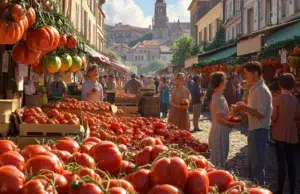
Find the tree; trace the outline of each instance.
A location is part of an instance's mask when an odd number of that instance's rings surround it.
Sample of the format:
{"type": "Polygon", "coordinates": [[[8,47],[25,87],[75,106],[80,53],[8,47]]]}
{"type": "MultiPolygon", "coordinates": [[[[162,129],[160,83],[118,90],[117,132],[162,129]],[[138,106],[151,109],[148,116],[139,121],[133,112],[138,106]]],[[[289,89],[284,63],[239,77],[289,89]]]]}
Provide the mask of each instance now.
{"type": "Polygon", "coordinates": [[[146,34],[145,34],[141,37],[135,40],[130,42],[128,45],[131,47],[135,46],[137,43],[142,42],[145,40],[152,40],[153,38],[153,37],[152,33],[148,33],[146,34]]]}
{"type": "Polygon", "coordinates": [[[155,61],[151,62],[142,66],[139,70],[139,74],[146,74],[151,72],[160,70],[167,67],[168,65],[165,63],[161,61],[155,61]]]}
{"type": "Polygon", "coordinates": [[[187,58],[198,54],[200,50],[200,48],[191,36],[187,35],[182,35],[182,36],[175,40],[172,50],[172,59],[171,63],[176,66],[181,65],[185,64],[184,63],[187,58]]]}
{"type": "Polygon", "coordinates": [[[214,50],[215,49],[220,48],[226,45],[225,29],[223,27],[221,23],[218,26],[215,37],[214,38],[212,42],[208,44],[204,44],[203,47],[203,51],[207,52],[208,51],[214,50]]]}

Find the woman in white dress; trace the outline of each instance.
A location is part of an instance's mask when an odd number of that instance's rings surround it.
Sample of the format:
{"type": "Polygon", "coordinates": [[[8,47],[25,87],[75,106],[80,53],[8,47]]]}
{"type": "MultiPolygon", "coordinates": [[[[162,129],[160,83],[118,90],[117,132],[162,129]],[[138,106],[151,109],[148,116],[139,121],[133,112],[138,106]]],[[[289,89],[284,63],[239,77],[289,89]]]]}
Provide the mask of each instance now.
{"type": "Polygon", "coordinates": [[[228,157],[229,151],[229,138],[230,128],[231,128],[240,124],[229,122],[227,119],[229,114],[229,110],[228,105],[224,96],[223,95],[224,90],[226,86],[226,74],[222,72],[216,72],[211,75],[210,80],[210,85],[213,93],[211,98],[210,107],[211,117],[212,121],[212,125],[209,136],[209,146],[211,150],[211,162],[218,167],[224,168],[228,157]]]}

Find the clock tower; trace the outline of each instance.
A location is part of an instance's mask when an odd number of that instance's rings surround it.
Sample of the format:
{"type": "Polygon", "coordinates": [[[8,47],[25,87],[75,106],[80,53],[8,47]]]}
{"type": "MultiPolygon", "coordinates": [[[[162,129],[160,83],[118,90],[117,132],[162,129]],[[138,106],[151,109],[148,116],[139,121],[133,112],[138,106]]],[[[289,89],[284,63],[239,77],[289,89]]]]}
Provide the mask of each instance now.
{"type": "Polygon", "coordinates": [[[169,20],[167,16],[167,5],[165,1],[166,0],[156,0],[155,7],[155,12],[153,20],[153,39],[156,40],[163,41],[167,41],[169,36],[168,33],[168,26],[169,20]]]}

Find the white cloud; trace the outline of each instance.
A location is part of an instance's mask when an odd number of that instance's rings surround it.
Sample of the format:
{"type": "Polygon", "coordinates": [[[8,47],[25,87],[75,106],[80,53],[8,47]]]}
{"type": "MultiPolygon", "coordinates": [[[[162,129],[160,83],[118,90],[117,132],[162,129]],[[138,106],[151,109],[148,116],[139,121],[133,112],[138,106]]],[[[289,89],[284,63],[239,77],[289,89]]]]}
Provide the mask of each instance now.
{"type": "Polygon", "coordinates": [[[115,24],[121,22],[124,24],[129,24],[134,26],[145,27],[150,27],[148,26],[152,24],[152,16],[148,16],[148,17],[144,16],[143,10],[137,5],[136,5],[134,0],[110,0],[106,2],[104,6],[106,14],[107,14],[106,23],[111,24],[115,24]]]}
{"type": "MultiPolygon", "coordinates": [[[[124,24],[129,24],[134,26],[147,27],[152,24],[152,16],[145,16],[143,11],[135,2],[135,0],[109,0],[104,4],[104,8],[107,15],[105,23],[113,25],[120,22],[124,24]]],[[[187,10],[191,0],[176,0],[176,3],[168,4],[168,9],[167,13],[169,18],[169,22],[177,21],[178,19],[183,22],[187,22],[190,21],[190,15],[188,10],[187,10]]],[[[148,9],[155,9],[152,7],[148,9]]],[[[153,4],[156,2],[153,0],[153,4]]]]}
{"type": "Polygon", "coordinates": [[[172,4],[168,5],[168,11],[167,11],[169,19],[169,22],[177,21],[178,19],[183,22],[189,22],[190,20],[190,14],[188,10],[188,8],[190,4],[191,0],[177,0],[175,4],[172,4]]]}

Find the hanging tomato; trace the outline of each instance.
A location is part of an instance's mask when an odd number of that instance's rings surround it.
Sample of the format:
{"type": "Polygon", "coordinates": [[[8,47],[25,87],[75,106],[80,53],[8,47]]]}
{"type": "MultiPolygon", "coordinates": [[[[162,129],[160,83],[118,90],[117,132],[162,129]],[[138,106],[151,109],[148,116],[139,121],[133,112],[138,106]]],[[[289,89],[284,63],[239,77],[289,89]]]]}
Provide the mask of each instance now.
{"type": "Polygon", "coordinates": [[[60,55],[61,62],[61,66],[59,70],[59,72],[65,72],[69,70],[72,65],[72,57],[70,55],[66,54],[61,56],[60,55]]]}
{"type": "Polygon", "coordinates": [[[50,73],[57,73],[61,67],[61,59],[57,56],[52,56],[48,57],[44,57],[42,61],[43,64],[46,71],[50,73]]]}
{"type": "Polygon", "coordinates": [[[28,21],[28,26],[29,28],[35,23],[36,19],[36,14],[35,10],[31,7],[27,10],[26,16],[28,21]]]}
{"type": "Polygon", "coordinates": [[[300,48],[299,47],[295,47],[293,50],[293,55],[298,56],[300,56],[300,48]]]}
{"type": "Polygon", "coordinates": [[[82,65],[82,61],[80,57],[78,56],[72,56],[72,65],[69,70],[71,72],[77,72],[81,69],[82,65]]]}
{"type": "Polygon", "coordinates": [[[66,47],[71,49],[75,47],[77,44],[77,40],[76,36],[72,35],[70,36],[68,36],[67,39],[66,47]]]}
{"type": "Polygon", "coordinates": [[[60,39],[59,42],[58,47],[64,47],[66,45],[67,41],[67,36],[65,35],[60,35],[60,39]]]}
{"type": "Polygon", "coordinates": [[[19,4],[13,4],[10,8],[11,13],[12,15],[12,19],[13,17],[14,21],[18,22],[22,20],[26,17],[25,12],[21,5],[19,4]]]}
{"type": "Polygon", "coordinates": [[[30,50],[25,42],[20,42],[15,45],[14,46],[12,50],[12,56],[15,61],[20,64],[28,64],[26,65],[32,64],[37,62],[41,53],[40,51],[37,52],[30,50]]]}

